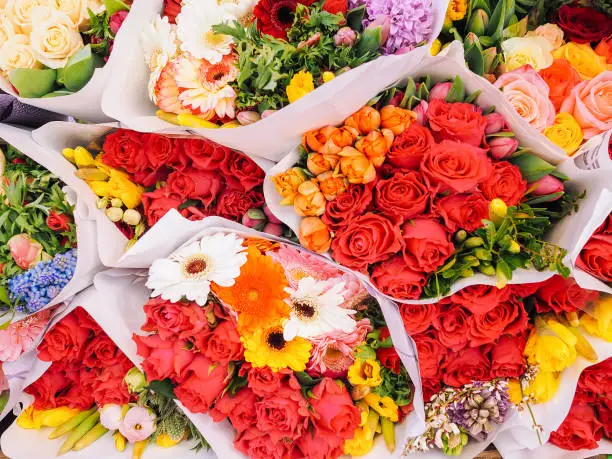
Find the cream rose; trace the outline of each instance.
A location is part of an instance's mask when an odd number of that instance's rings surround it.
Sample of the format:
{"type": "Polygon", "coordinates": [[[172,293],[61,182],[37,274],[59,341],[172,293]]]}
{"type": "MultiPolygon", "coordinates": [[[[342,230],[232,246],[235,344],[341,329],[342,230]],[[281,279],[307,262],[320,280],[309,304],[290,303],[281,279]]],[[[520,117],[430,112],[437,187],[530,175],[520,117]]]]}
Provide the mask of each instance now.
{"type": "Polygon", "coordinates": [[[49,5],[49,0],[8,0],[5,7],[5,12],[10,20],[13,24],[16,32],[22,34],[29,34],[32,30],[32,13],[36,7],[49,5]]]}
{"type": "Polygon", "coordinates": [[[12,37],[16,35],[15,29],[12,23],[4,12],[0,12],[0,48],[12,37]]]}
{"type": "Polygon", "coordinates": [[[562,29],[555,24],[551,23],[547,23],[536,28],[535,31],[530,31],[525,35],[529,37],[536,36],[544,38],[551,44],[553,51],[557,49],[564,44],[564,34],[562,29]]]}
{"type": "Polygon", "coordinates": [[[525,65],[531,65],[534,69],[539,70],[550,66],[553,62],[552,51],[552,46],[547,39],[539,36],[529,36],[524,37],[518,37],[510,38],[502,42],[502,49],[505,60],[505,71],[513,71],[525,65]]]}
{"type": "Polygon", "coordinates": [[[60,12],[67,14],[76,26],[82,29],[87,27],[89,22],[88,5],[88,0],[49,0],[52,8],[60,12]]]}
{"type": "Polygon", "coordinates": [[[6,75],[12,70],[22,68],[40,68],[42,66],[37,60],[29,44],[28,36],[24,35],[14,35],[6,42],[4,44],[0,50],[0,68],[6,75]]]}
{"type": "Polygon", "coordinates": [[[30,37],[32,48],[39,61],[48,67],[55,69],[65,67],[69,58],[84,46],[82,38],[77,27],[72,21],[68,15],[54,10],[48,14],[49,8],[41,8],[33,13],[34,25],[35,25],[30,37]]]}

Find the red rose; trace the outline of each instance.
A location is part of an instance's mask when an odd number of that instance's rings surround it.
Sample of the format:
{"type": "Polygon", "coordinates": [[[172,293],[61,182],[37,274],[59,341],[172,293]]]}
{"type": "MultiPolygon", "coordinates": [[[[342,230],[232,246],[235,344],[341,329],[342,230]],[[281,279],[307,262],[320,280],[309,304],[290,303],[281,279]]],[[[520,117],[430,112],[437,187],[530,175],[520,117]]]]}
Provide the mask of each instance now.
{"type": "Polygon", "coordinates": [[[593,235],[582,249],[576,262],[578,267],[591,274],[604,282],[612,282],[612,235],[593,235]]]}
{"type": "Polygon", "coordinates": [[[169,169],[164,167],[156,170],[147,167],[147,168],[137,172],[131,174],[130,178],[132,182],[139,184],[145,187],[150,187],[154,185],[158,182],[167,180],[169,169]]]}
{"type": "Polygon", "coordinates": [[[520,298],[526,298],[532,295],[542,286],[546,284],[546,281],[538,282],[526,284],[513,284],[502,290],[507,290],[510,294],[520,298]]]}
{"type": "Polygon", "coordinates": [[[423,174],[435,185],[440,185],[442,191],[453,190],[459,193],[463,193],[471,190],[484,181],[491,175],[492,169],[491,160],[487,157],[486,150],[468,144],[448,140],[444,140],[440,144],[434,145],[424,157],[421,167],[423,174]]]}
{"type": "Polygon", "coordinates": [[[312,390],[312,397],[309,401],[315,417],[313,421],[316,428],[329,430],[335,433],[339,438],[348,439],[353,438],[355,429],[359,426],[361,417],[359,408],[354,405],[350,395],[344,385],[338,381],[325,377],[312,390]]]}
{"type": "Polygon", "coordinates": [[[219,196],[216,208],[216,212],[219,216],[238,222],[240,222],[242,218],[253,205],[251,198],[248,194],[243,191],[231,190],[229,191],[225,191],[219,196]]]}
{"type": "Polygon", "coordinates": [[[128,359],[124,359],[122,364],[104,368],[96,380],[93,393],[96,403],[100,406],[112,403],[121,405],[129,402],[132,398],[127,388],[126,384],[123,380],[126,374],[134,365],[128,359]]]}
{"type": "Polygon", "coordinates": [[[442,380],[446,385],[454,387],[460,387],[474,381],[486,381],[491,379],[490,370],[490,362],[482,348],[469,348],[461,351],[448,354],[445,358],[441,368],[442,380]]]}
{"type": "Polygon", "coordinates": [[[430,127],[436,140],[440,141],[445,140],[451,140],[468,144],[477,147],[481,145],[485,136],[486,121],[479,107],[468,103],[448,103],[441,99],[435,99],[429,101],[427,112],[430,127]]]}
{"type": "Polygon", "coordinates": [[[398,221],[402,222],[425,213],[430,198],[429,187],[421,173],[416,171],[410,171],[406,172],[397,172],[390,178],[386,180],[379,180],[376,185],[375,192],[375,199],[376,207],[380,210],[382,214],[391,217],[397,217],[398,221]]]}
{"type": "Polygon", "coordinates": [[[155,171],[166,166],[175,169],[183,169],[187,164],[187,158],[179,145],[180,140],[176,140],[168,137],[156,134],[143,134],[142,139],[145,149],[146,156],[148,160],[150,167],[155,171]]]}
{"type": "Polygon", "coordinates": [[[353,219],[348,225],[337,233],[331,245],[333,257],[338,263],[355,270],[364,272],[368,265],[387,259],[402,249],[403,245],[399,225],[379,215],[371,213],[367,213],[353,219]]]}
{"type": "Polygon", "coordinates": [[[435,331],[430,329],[429,331],[415,335],[412,337],[416,345],[421,376],[424,379],[440,379],[439,369],[446,352],[446,348],[441,344],[435,331]]]}
{"type": "MultiPolygon", "coordinates": [[[[604,404],[606,403],[601,403],[596,407],[598,419],[602,424],[604,434],[608,439],[612,438],[612,408],[609,406],[612,406],[612,403],[604,404]]],[[[608,396],[608,402],[610,399],[608,396]]]]}
{"type": "Polygon", "coordinates": [[[169,188],[166,186],[147,193],[142,193],[142,200],[144,212],[149,226],[154,226],[170,209],[177,209],[185,201],[178,196],[170,192],[169,188]]]}
{"type": "Polygon", "coordinates": [[[488,202],[482,193],[475,192],[468,194],[461,194],[449,195],[437,200],[435,206],[437,212],[442,218],[447,229],[453,233],[460,229],[471,232],[482,226],[482,220],[489,217],[488,202]]]}
{"type": "Polygon", "coordinates": [[[501,337],[498,343],[491,349],[491,377],[498,378],[517,378],[523,374],[525,369],[525,363],[523,353],[526,342],[525,335],[519,335],[512,337],[506,335],[501,337]]]}
{"type": "Polygon", "coordinates": [[[307,432],[310,416],[307,402],[300,390],[284,385],[271,396],[263,399],[255,403],[255,408],[257,415],[257,428],[269,434],[273,443],[285,439],[295,440],[307,432]]]}
{"type": "Polygon", "coordinates": [[[177,397],[185,406],[189,410],[194,413],[206,413],[210,408],[215,400],[227,385],[228,369],[225,365],[214,363],[203,355],[199,355],[194,358],[189,367],[192,374],[175,388],[175,393],[177,397]]]}
{"type": "Polygon", "coordinates": [[[433,319],[432,324],[438,332],[438,336],[441,343],[452,350],[457,351],[465,347],[468,343],[469,324],[470,324],[468,312],[462,306],[453,303],[447,300],[443,300],[438,303],[439,310],[437,316],[433,319]]]}
{"type": "Polygon", "coordinates": [[[605,38],[612,33],[612,22],[607,15],[592,8],[563,5],[559,9],[553,20],[564,32],[566,41],[573,41],[579,43],[587,43],[598,42],[605,38]]]}
{"type": "MultiPolygon", "coordinates": [[[[311,459],[334,459],[340,457],[342,454],[343,439],[338,437],[331,431],[324,429],[319,429],[315,427],[312,432],[308,431],[297,441],[296,445],[301,455],[294,457],[301,457],[311,459]]],[[[330,1],[328,0],[326,4],[330,1]]]]}
{"type": "Polygon", "coordinates": [[[431,398],[441,390],[441,384],[439,378],[433,378],[429,379],[423,379],[422,382],[423,397],[426,402],[431,400],[431,398]]]}
{"type": "Polygon", "coordinates": [[[38,348],[38,359],[45,361],[56,361],[60,360],[68,362],[81,359],[84,347],[90,335],[90,330],[80,326],[76,314],[70,313],[54,326],[51,329],[44,337],[38,348]]]}
{"type": "Polygon", "coordinates": [[[223,187],[223,179],[218,172],[188,168],[181,171],[175,171],[169,175],[167,185],[170,192],[179,196],[184,200],[189,199],[199,200],[205,206],[210,206],[218,196],[223,187]]]}
{"type": "Polygon", "coordinates": [[[91,381],[94,377],[94,382],[98,377],[101,370],[87,371],[79,367],[75,367],[71,365],[64,370],[67,377],[70,382],[68,391],[61,391],[56,398],[56,407],[64,406],[85,410],[89,409],[95,402],[94,394],[92,388],[91,381]]]}
{"type": "Polygon", "coordinates": [[[523,179],[519,168],[505,161],[494,162],[492,171],[488,177],[480,186],[482,192],[487,199],[491,200],[497,198],[503,200],[506,205],[511,206],[517,205],[521,201],[527,190],[527,181],[523,179]]]}
{"type": "Polygon", "coordinates": [[[243,388],[233,397],[227,392],[216,402],[214,408],[211,409],[209,414],[215,422],[220,422],[224,420],[228,417],[233,426],[239,433],[255,425],[257,421],[257,414],[255,408],[255,404],[257,400],[257,396],[248,388],[243,388]]]}
{"type": "MultiPolygon", "coordinates": [[[[400,373],[402,367],[402,363],[398,354],[393,346],[387,348],[381,348],[377,349],[376,354],[377,358],[383,366],[392,371],[396,374],[400,373]]],[[[382,327],[380,335],[380,340],[383,341],[390,337],[389,331],[387,327],[382,327]]]]}
{"type": "Polygon", "coordinates": [[[335,200],[327,202],[325,208],[325,212],[321,218],[324,223],[333,231],[339,231],[356,217],[362,214],[371,202],[373,197],[371,185],[361,185],[351,184],[344,193],[337,196],[335,200]]]}
{"type": "Polygon", "coordinates": [[[225,160],[221,165],[222,171],[227,175],[238,179],[243,188],[248,191],[263,184],[265,173],[254,161],[245,155],[236,151],[231,150],[225,160]]]}
{"type": "Polygon", "coordinates": [[[192,139],[181,139],[180,141],[185,154],[191,159],[195,168],[203,170],[218,171],[231,151],[229,148],[219,145],[204,139],[190,138],[192,139]]]}
{"type": "Polygon", "coordinates": [[[24,392],[31,395],[35,398],[34,405],[34,409],[48,409],[57,407],[56,396],[61,395],[61,391],[66,389],[69,385],[71,381],[66,377],[62,364],[54,362],[40,378],[24,389],[24,392]]]}
{"type": "Polygon", "coordinates": [[[609,393],[612,393],[612,358],[608,358],[602,362],[588,367],[581,373],[578,383],[578,388],[601,395],[609,393]]]}
{"type": "Polygon", "coordinates": [[[142,139],[142,134],[134,131],[122,129],[118,129],[117,131],[106,136],[103,146],[103,154],[100,160],[107,165],[119,169],[123,169],[129,173],[134,173],[146,169],[148,164],[142,139]]]}
{"type": "Polygon", "coordinates": [[[171,340],[177,337],[184,338],[193,336],[208,328],[208,323],[204,309],[193,302],[185,303],[173,303],[160,297],[150,299],[143,308],[147,319],[146,323],[140,328],[144,331],[158,333],[162,340],[171,340]]]}
{"type": "MultiPolygon", "coordinates": [[[[612,235],[612,216],[608,214],[608,217],[604,221],[597,229],[594,234],[601,234],[612,235]]],[[[612,145],[612,139],[611,137],[610,145],[612,145]]],[[[612,160],[612,155],[611,158],[612,160]]]]}
{"type": "Polygon", "coordinates": [[[97,323],[89,314],[86,310],[79,306],[78,305],[71,313],[72,316],[73,314],[76,318],[80,327],[83,328],[88,329],[91,331],[90,335],[94,336],[100,333],[104,333],[103,331],[97,323]]]}
{"type": "Polygon", "coordinates": [[[56,213],[55,211],[51,210],[46,220],[46,224],[52,231],[63,232],[69,231],[70,229],[69,223],[71,222],[71,218],[63,213],[56,213]]]}
{"type": "Polygon", "coordinates": [[[473,285],[460,290],[450,297],[451,301],[464,307],[474,314],[483,314],[491,310],[499,303],[508,299],[511,292],[510,288],[499,289],[495,286],[483,285],[473,285]]]}
{"type": "Polygon", "coordinates": [[[142,367],[148,381],[157,380],[162,380],[174,376],[174,343],[171,341],[165,341],[157,334],[145,336],[133,335],[133,339],[137,346],[137,354],[145,358],[142,367]]]}
{"type": "Polygon", "coordinates": [[[597,300],[599,296],[599,292],[581,288],[572,277],[566,279],[559,275],[555,275],[540,287],[535,294],[537,301],[536,305],[538,312],[547,312],[552,311],[557,314],[565,312],[576,312],[580,310],[585,310],[588,304],[597,300]]]}
{"type": "Polygon", "coordinates": [[[379,290],[385,294],[398,299],[418,299],[427,281],[425,274],[419,271],[414,271],[406,262],[402,255],[398,254],[387,260],[375,265],[372,270],[370,276],[372,281],[379,290]]]}
{"type": "Polygon", "coordinates": [[[243,347],[235,325],[230,320],[226,320],[217,325],[214,329],[208,340],[207,346],[204,351],[204,355],[214,361],[225,365],[232,361],[238,361],[243,359],[243,347]]]}
{"type": "Polygon", "coordinates": [[[272,442],[269,433],[260,431],[257,427],[252,427],[238,434],[234,442],[234,446],[236,450],[241,452],[251,459],[291,459],[292,455],[292,450],[294,446],[293,442],[288,442],[282,441],[276,442],[272,442]]]}
{"type": "Polygon", "coordinates": [[[164,0],[164,7],[163,11],[162,16],[168,17],[170,23],[175,24],[176,17],[177,17],[181,10],[181,0],[164,0]]]}
{"type": "Polygon", "coordinates": [[[261,397],[271,395],[277,391],[280,387],[283,375],[283,373],[273,371],[268,367],[263,367],[261,368],[252,368],[248,370],[246,374],[249,388],[252,389],[255,394],[261,397]]]}
{"type": "Polygon", "coordinates": [[[88,367],[99,367],[101,368],[114,365],[125,358],[124,354],[119,349],[116,345],[105,333],[101,333],[93,338],[87,345],[84,350],[83,359],[83,364],[88,367]]]}
{"type": "Polygon", "coordinates": [[[497,304],[494,308],[483,314],[474,314],[469,320],[469,325],[468,338],[470,347],[476,347],[486,344],[494,343],[502,334],[516,335],[526,329],[528,325],[528,319],[527,314],[522,303],[514,298],[508,300],[497,304]]]}
{"type": "Polygon", "coordinates": [[[429,304],[400,304],[399,308],[403,321],[404,327],[409,335],[420,333],[427,330],[438,313],[438,307],[434,302],[429,304]]]}
{"type": "Polygon", "coordinates": [[[416,218],[404,224],[402,230],[405,247],[403,253],[404,258],[408,266],[416,271],[431,273],[444,264],[454,251],[454,246],[450,239],[450,235],[441,224],[435,220],[427,218],[416,218]]]}
{"type": "Polygon", "coordinates": [[[573,451],[583,449],[594,449],[598,447],[598,442],[602,437],[603,431],[601,422],[598,421],[593,407],[586,405],[572,405],[572,406],[567,416],[559,428],[550,434],[550,442],[560,448],[573,451]]]}
{"type": "Polygon", "coordinates": [[[435,143],[434,139],[429,129],[415,122],[409,125],[402,133],[396,136],[389,152],[386,157],[386,162],[400,169],[418,169],[420,162],[424,156],[435,143]]]}

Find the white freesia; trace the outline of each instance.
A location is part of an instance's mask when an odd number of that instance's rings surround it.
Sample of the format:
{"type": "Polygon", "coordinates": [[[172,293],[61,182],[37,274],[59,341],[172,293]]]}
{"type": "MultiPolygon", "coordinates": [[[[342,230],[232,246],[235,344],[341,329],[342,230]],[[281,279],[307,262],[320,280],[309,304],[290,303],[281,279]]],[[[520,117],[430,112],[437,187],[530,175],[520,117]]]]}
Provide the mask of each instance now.
{"type": "Polygon", "coordinates": [[[540,36],[527,36],[523,37],[516,37],[510,38],[502,42],[502,50],[504,54],[506,71],[511,71],[528,64],[536,70],[547,68],[552,64],[553,60],[551,43],[545,38],[540,36]]]}
{"type": "Polygon", "coordinates": [[[15,27],[3,10],[0,14],[0,48],[12,37],[16,35],[15,27]]]}
{"type": "Polygon", "coordinates": [[[88,0],[49,0],[53,8],[57,11],[67,14],[75,25],[81,29],[86,28],[89,22],[88,5],[88,0]]]}
{"type": "Polygon", "coordinates": [[[198,2],[194,2],[182,7],[180,14],[176,18],[178,38],[181,42],[181,50],[189,53],[195,57],[205,59],[212,64],[220,62],[223,56],[231,53],[233,40],[231,36],[213,33],[213,25],[231,22],[237,19],[226,10],[217,4],[217,0],[203,0],[198,2]]]}
{"type": "Polygon", "coordinates": [[[100,411],[100,423],[106,428],[110,430],[118,430],[122,422],[123,415],[121,406],[117,404],[105,404],[100,411]]]}
{"type": "Polygon", "coordinates": [[[290,317],[283,325],[284,330],[283,334],[286,341],[290,341],[297,336],[308,338],[318,336],[338,330],[349,333],[355,329],[356,322],[352,316],[357,311],[340,307],[344,300],[343,292],[345,285],[339,278],[320,282],[312,277],[304,277],[299,281],[297,289],[285,288],[290,297],[287,302],[291,307],[290,317]]]}
{"type": "Polygon", "coordinates": [[[29,69],[42,67],[30,46],[28,38],[26,35],[15,35],[8,40],[4,44],[0,50],[0,69],[6,74],[12,70],[22,68],[29,68],[29,69]]]}
{"type": "Polygon", "coordinates": [[[67,14],[52,10],[49,14],[50,8],[38,7],[33,13],[33,19],[35,26],[30,36],[31,46],[39,61],[48,67],[53,69],[62,68],[66,66],[68,59],[84,46],[82,38],[76,26],[67,14]]]}
{"type": "Polygon", "coordinates": [[[28,34],[32,31],[32,13],[35,8],[41,6],[50,6],[49,0],[8,0],[4,11],[13,24],[17,33],[28,34]]]}
{"type": "Polygon", "coordinates": [[[141,36],[141,42],[143,49],[145,60],[151,72],[148,85],[148,90],[149,96],[154,103],[157,103],[155,92],[155,87],[163,69],[171,59],[177,55],[178,47],[175,26],[170,24],[167,17],[162,18],[157,16],[154,22],[145,28],[141,36]]]}
{"type": "Polygon", "coordinates": [[[215,233],[178,250],[168,258],[156,260],[150,268],[146,286],[153,290],[151,297],[160,296],[164,299],[177,303],[183,297],[202,306],[206,304],[210,290],[211,282],[223,287],[232,286],[239,275],[241,266],[247,261],[246,249],[242,244],[243,240],[234,234],[215,233]]]}

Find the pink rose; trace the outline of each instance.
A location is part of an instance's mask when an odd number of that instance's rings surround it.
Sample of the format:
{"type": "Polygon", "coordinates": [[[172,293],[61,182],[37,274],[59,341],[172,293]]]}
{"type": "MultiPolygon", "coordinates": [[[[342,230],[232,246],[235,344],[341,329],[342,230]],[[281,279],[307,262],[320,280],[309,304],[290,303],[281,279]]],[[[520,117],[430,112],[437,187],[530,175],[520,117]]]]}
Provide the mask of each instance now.
{"type": "Polygon", "coordinates": [[[217,401],[214,407],[209,414],[215,422],[220,422],[228,417],[233,427],[240,433],[257,423],[257,414],[255,410],[255,404],[258,398],[250,388],[242,388],[236,395],[232,396],[227,392],[217,401]]]}
{"type": "Polygon", "coordinates": [[[554,123],[555,111],[554,105],[549,98],[549,87],[539,74],[530,65],[526,65],[515,70],[504,74],[499,77],[495,83],[495,86],[502,91],[505,97],[521,117],[539,131],[554,123]]]}
{"type": "Polygon", "coordinates": [[[272,442],[276,442],[289,439],[296,440],[308,431],[308,427],[310,416],[308,405],[306,400],[299,389],[290,387],[289,385],[283,385],[274,394],[255,403],[255,410],[257,414],[257,428],[269,434],[271,438],[272,442]]]}
{"type": "Polygon", "coordinates": [[[26,270],[35,266],[42,258],[42,248],[41,244],[30,238],[26,233],[21,233],[10,238],[7,244],[11,254],[16,264],[22,269],[26,270]]]}
{"type": "Polygon", "coordinates": [[[583,129],[584,137],[588,139],[612,128],[612,71],[604,71],[591,80],[585,80],[575,86],[569,95],[562,104],[560,111],[571,113],[583,129]]]}

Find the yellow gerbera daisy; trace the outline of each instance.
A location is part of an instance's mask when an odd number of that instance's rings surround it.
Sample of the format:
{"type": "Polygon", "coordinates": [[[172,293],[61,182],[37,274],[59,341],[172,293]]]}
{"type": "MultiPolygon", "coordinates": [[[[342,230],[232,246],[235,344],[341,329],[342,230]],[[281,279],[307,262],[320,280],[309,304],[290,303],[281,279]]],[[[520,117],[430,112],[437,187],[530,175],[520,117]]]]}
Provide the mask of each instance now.
{"type": "Polygon", "coordinates": [[[310,353],[312,346],[310,342],[302,338],[297,337],[290,341],[285,341],[283,334],[283,328],[279,325],[264,329],[257,329],[251,334],[242,336],[241,339],[245,348],[244,355],[246,361],[251,363],[253,367],[269,367],[274,371],[278,371],[285,368],[289,368],[294,371],[304,371],[310,358],[310,353]]]}
{"type": "Polygon", "coordinates": [[[382,397],[375,393],[370,393],[363,398],[369,406],[381,416],[387,418],[393,422],[398,422],[399,418],[398,413],[398,407],[395,403],[391,397],[387,396],[382,397]]]}
{"type": "Polygon", "coordinates": [[[354,386],[361,386],[376,387],[382,384],[381,370],[380,365],[375,359],[365,359],[357,358],[348,370],[348,381],[354,386]]]}

